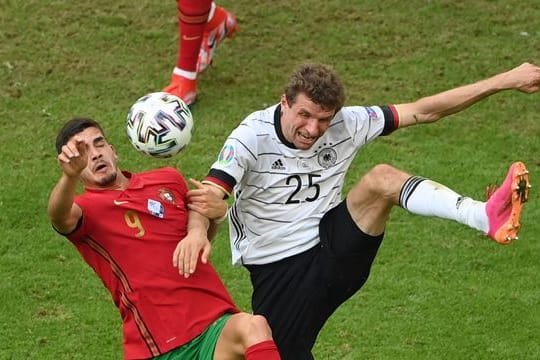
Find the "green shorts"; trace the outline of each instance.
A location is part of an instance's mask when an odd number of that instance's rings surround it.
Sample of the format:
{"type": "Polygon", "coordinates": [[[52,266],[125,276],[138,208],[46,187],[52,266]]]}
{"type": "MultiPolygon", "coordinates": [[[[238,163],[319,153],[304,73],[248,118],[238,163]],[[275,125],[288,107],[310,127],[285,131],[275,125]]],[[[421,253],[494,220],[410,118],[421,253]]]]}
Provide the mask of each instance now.
{"type": "Polygon", "coordinates": [[[188,343],[183,345],[164,354],[154,357],[154,359],[163,360],[213,360],[216,343],[227,321],[233,314],[227,313],[220,317],[213,323],[201,334],[188,343]]]}

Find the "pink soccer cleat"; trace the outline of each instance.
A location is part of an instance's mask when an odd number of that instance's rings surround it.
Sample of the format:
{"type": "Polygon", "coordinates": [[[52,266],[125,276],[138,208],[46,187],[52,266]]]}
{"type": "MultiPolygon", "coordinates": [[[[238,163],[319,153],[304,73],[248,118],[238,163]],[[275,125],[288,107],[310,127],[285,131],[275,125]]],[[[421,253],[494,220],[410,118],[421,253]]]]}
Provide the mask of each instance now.
{"type": "Polygon", "coordinates": [[[215,50],[218,44],[222,42],[226,38],[232,38],[238,29],[237,21],[234,15],[221,7],[217,6],[213,18],[207,25],[204,32],[198,59],[197,64],[197,72],[200,73],[204,71],[212,62],[215,50]]]}
{"type": "Polygon", "coordinates": [[[495,190],[488,188],[488,200],[486,206],[486,211],[489,223],[489,230],[487,235],[500,244],[508,244],[518,239],[518,233],[521,225],[520,222],[521,211],[524,203],[528,200],[529,190],[531,186],[529,182],[529,173],[522,162],[515,162],[511,166],[505,180],[499,188],[495,190]]]}

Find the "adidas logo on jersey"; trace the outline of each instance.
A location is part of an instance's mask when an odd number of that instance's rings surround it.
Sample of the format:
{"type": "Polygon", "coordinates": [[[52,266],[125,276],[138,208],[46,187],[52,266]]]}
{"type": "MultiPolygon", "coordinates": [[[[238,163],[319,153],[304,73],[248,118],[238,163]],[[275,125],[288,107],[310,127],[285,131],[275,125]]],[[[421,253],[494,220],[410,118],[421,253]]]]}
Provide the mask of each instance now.
{"type": "Polygon", "coordinates": [[[279,160],[274,161],[271,167],[272,170],[286,170],[286,169],[281,159],[277,159],[279,160]]]}

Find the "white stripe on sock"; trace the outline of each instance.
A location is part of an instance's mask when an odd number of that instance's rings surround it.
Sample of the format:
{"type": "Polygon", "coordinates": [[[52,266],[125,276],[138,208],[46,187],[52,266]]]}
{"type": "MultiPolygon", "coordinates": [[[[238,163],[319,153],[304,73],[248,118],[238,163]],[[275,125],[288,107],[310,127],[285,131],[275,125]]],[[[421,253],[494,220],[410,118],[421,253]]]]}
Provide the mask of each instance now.
{"type": "Polygon", "coordinates": [[[197,77],[197,72],[194,72],[183,70],[177,67],[175,67],[173,71],[174,74],[178,75],[191,80],[195,80],[197,77]]]}

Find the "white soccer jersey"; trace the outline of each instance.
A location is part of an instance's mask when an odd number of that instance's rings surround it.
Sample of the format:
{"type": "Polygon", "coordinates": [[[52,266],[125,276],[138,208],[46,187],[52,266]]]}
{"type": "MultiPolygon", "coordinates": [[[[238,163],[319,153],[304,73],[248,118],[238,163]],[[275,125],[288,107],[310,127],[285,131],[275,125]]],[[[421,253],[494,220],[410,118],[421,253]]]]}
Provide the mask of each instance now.
{"type": "Polygon", "coordinates": [[[318,225],[323,215],[342,200],[342,189],[346,173],[359,148],[379,136],[388,134],[398,127],[398,116],[393,106],[345,107],[337,113],[324,135],[309,150],[299,150],[285,140],[281,132],[280,117],[280,104],[252,113],[233,131],[226,141],[205,182],[213,182],[229,193],[234,190],[235,201],[229,212],[229,226],[233,264],[266,264],[297,254],[313,247],[319,242],[318,225]]]}

